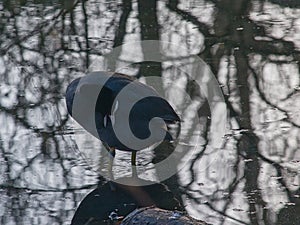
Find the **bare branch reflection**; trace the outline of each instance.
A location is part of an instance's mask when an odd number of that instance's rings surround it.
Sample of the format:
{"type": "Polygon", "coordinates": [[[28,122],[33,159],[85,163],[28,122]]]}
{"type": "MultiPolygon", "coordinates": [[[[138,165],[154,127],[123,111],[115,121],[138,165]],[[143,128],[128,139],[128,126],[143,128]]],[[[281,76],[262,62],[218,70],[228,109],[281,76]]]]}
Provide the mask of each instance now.
{"type": "MultiPolygon", "coordinates": [[[[2,1],[0,5],[2,16],[0,22],[0,165],[1,217],[0,224],[61,224],[69,222],[81,200],[98,182],[98,170],[106,170],[107,159],[101,158],[101,143],[89,137],[81,128],[74,128],[74,123],[68,117],[64,101],[64,92],[69,82],[91,70],[121,70],[147,82],[147,76],[161,76],[166,97],[179,112],[184,123],[181,129],[186,138],[186,143],[178,143],[195,150],[186,152],[191,159],[180,172],[165,182],[177,197],[181,197],[187,211],[193,216],[214,224],[299,224],[299,165],[300,125],[298,105],[299,101],[299,37],[300,21],[299,2],[295,0],[285,1],[278,0],[190,1],[171,0],[167,1],[133,1],[129,0],[115,1],[64,1],[54,0],[50,1],[2,1]],[[195,84],[184,71],[195,71],[193,56],[199,56],[208,64],[218,80],[225,97],[229,118],[228,129],[222,148],[213,148],[214,123],[211,119],[209,105],[200,87],[195,84]],[[149,52],[141,46],[124,47],[117,52],[116,60],[111,66],[106,57],[112,49],[125,43],[141,40],[159,40],[184,46],[185,53],[166,44],[153,46],[153,51],[160,52],[163,63],[143,62],[149,52]],[[190,95],[188,100],[179,92],[180,88],[190,95]],[[200,117],[200,124],[192,123],[200,117]]],[[[141,166],[151,166],[166,156],[157,151],[152,154],[145,154],[138,159],[141,166]]],[[[130,159],[120,153],[116,160],[117,176],[121,177],[129,173],[125,163],[130,159]]],[[[148,176],[152,178],[161,174],[157,172],[148,176]]],[[[170,153],[174,146],[167,146],[170,153]]]]}

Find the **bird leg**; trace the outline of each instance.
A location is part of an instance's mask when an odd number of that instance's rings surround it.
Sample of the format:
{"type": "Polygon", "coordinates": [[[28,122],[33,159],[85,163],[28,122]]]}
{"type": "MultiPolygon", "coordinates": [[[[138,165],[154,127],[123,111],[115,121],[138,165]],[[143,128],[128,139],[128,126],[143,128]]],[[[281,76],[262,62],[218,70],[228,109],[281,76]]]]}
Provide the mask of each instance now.
{"type": "Polygon", "coordinates": [[[108,169],[109,177],[110,181],[109,182],[111,190],[114,191],[116,190],[116,188],[113,183],[114,179],[113,172],[113,162],[115,155],[115,148],[109,148],[109,160],[108,169]]]}
{"type": "Polygon", "coordinates": [[[132,172],[132,177],[137,177],[136,161],[136,151],[132,151],[131,158],[132,172]]]}
{"type": "Polygon", "coordinates": [[[115,158],[115,148],[110,148],[109,151],[109,168],[108,166],[109,171],[109,175],[111,180],[114,180],[113,175],[113,169],[112,171],[114,156],[115,158]]]}
{"type": "Polygon", "coordinates": [[[108,151],[109,155],[108,170],[109,180],[109,184],[112,191],[115,191],[116,189],[115,185],[113,183],[114,179],[113,172],[112,166],[113,168],[113,162],[115,155],[115,149],[114,147],[110,147],[109,145],[104,142],[102,142],[107,151],[108,151]]]}
{"type": "Polygon", "coordinates": [[[131,164],[132,166],[136,166],[136,151],[132,151],[131,160],[131,164]]]}

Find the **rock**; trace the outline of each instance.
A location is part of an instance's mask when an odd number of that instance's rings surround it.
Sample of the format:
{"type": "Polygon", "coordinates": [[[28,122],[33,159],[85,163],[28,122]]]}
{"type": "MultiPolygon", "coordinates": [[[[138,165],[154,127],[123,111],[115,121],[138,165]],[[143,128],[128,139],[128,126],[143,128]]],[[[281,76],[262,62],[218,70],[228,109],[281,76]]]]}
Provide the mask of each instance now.
{"type": "Polygon", "coordinates": [[[179,211],[174,211],[166,210],[154,207],[146,207],[144,208],[136,209],[125,218],[120,225],[139,225],[137,224],[144,225],[204,225],[207,223],[200,221],[199,221],[190,217],[184,213],[179,211]]]}

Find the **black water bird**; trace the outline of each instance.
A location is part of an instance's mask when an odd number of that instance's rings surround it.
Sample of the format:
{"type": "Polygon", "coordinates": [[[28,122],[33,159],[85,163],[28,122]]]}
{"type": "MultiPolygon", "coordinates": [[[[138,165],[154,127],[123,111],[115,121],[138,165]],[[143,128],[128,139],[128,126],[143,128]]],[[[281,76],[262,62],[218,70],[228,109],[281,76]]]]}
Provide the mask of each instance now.
{"type": "Polygon", "coordinates": [[[131,77],[120,73],[105,72],[99,71],[87,75],[87,77],[78,78],[72,81],[67,88],[66,93],[66,103],[69,114],[87,130],[92,133],[88,122],[84,123],[79,121],[74,112],[74,102],[75,96],[80,97],[84,101],[76,108],[80,110],[89,110],[83,105],[91,101],[93,95],[98,92],[96,103],[92,109],[94,117],[89,116],[83,120],[90,120],[91,123],[95,122],[98,138],[100,139],[111,156],[109,172],[112,178],[112,161],[115,155],[115,149],[132,152],[131,162],[132,166],[136,164],[136,152],[150,146],[162,141],[170,141],[173,139],[168,129],[168,124],[180,123],[180,119],[170,104],[155,91],[154,88],[139,82],[131,77]],[[135,137],[142,141],[147,140],[146,144],[138,145],[138,142],[135,146],[136,139],[132,140],[120,140],[114,129],[119,129],[120,132],[124,131],[122,135],[126,138],[128,134],[128,139],[133,138],[126,129],[125,124],[129,124],[130,130],[135,137]],[[123,117],[126,113],[129,110],[129,118],[123,117]],[[157,120],[152,118],[162,118],[157,120]],[[156,131],[151,133],[151,129],[156,131]],[[131,108],[126,110],[127,106],[131,108]],[[116,116],[118,113],[119,117],[116,116]]]}

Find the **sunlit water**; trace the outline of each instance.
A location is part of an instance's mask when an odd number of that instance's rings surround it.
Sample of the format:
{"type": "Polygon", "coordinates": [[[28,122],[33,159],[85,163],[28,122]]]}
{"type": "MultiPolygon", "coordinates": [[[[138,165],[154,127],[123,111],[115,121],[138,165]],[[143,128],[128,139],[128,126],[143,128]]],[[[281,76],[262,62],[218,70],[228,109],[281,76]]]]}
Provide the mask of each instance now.
{"type": "MultiPolygon", "coordinates": [[[[93,137],[77,125],[67,114],[64,98],[65,88],[71,80],[95,69],[107,70],[107,61],[103,55],[109,52],[112,47],[115,33],[120,16],[121,10],[115,2],[98,3],[94,1],[87,1],[84,6],[80,3],[60,5],[54,1],[47,4],[13,4],[6,1],[0,4],[2,13],[0,43],[0,125],[0,224],[69,224],[79,203],[97,184],[99,174],[107,174],[108,159],[104,155],[105,150],[100,141],[93,137]],[[88,35],[89,45],[85,44],[88,35]],[[88,22],[84,23],[87,14],[88,22]]],[[[217,123],[209,124],[212,115],[198,111],[205,103],[205,96],[187,82],[185,71],[192,70],[191,55],[196,54],[204,47],[204,37],[193,23],[185,21],[181,16],[167,8],[165,2],[158,2],[158,21],[161,26],[161,36],[163,40],[186,46],[187,51],[183,52],[169,46],[163,46],[166,61],[162,66],[163,85],[166,90],[166,96],[182,118],[181,138],[177,146],[187,152],[178,165],[178,186],[182,191],[183,202],[190,215],[214,224],[251,224],[251,215],[255,215],[260,224],[274,224],[278,221],[283,224],[284,215],[288,215],[291,224],[299,224],[299,174],[300,164],[299,143],[299,64],[292,56],[272,55],[268,57],[262,56],[258,50],[250,54],[249,63],[259,75],[264,97],[272,101],[266,102],[255,86],[253,77],[248,80],[252,85],[250,114],[253,130],[259,138],[259,151],[261,155],[255,168],[245,169],[253,159],[246,158],[237,146],[244,130],[240,130],[234,117],[228,119],[228,129],[216,148],[215,137],[219,130],[217,123]],[[189,89],[191,99],[185,96],[185,88],[189,89]],[[257,211],[250,206],[253,201],[257,211]]],[[[270,3],[260,4],[254,1],[250,16],[251,20],[264,25],[270,37],[291,41],[295,44],[293,51],[299,49],[300,12],[296,3],[293,7],[284,7],[270,3]]],[[[236,68],[232,55],[224,55],[220,60],[220,67],[217,75],[224,92],[229,94],[233,106],[239,108],[239,98],[234,75],[236,68]]],[[[179,4],[179,8],[190,13],[212,29],[216,10],[213,4],[200,1],[186,1],[179,4]]],[[[123,67],[129,63],[141,60],[143,56],[140,46],[130,46],[122,51],[116,68],[134,76],[140,68],[136,65],[123,67]]],[[[138,153],[138,172],[142,178],[154,181],[160,181],[152,161],[155,155],[151,149],[145,149],[138,153]]],[[[133,11],[128,18],[124,42],[140,40],[140,33],[137,5],[134,1],[133,11]]],[[[119,178],[131,175],[130,154],[118,150],[114,165],[114,177],[119,178]]],[[[210,52],[215,52],[219,49],[215,46],[210,52]]],[[[267,39],[261,35],[257,40],[267,39]]],[[[230,22],[223,19],[224,25],[230,22]]],[[[243,27],[236,28],[242,32],[243,27]]]]}

